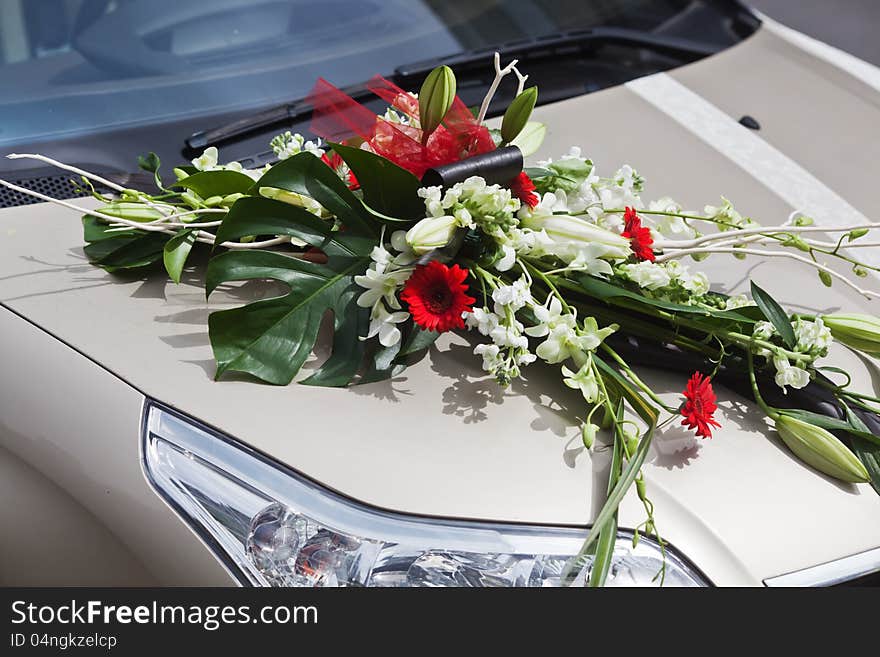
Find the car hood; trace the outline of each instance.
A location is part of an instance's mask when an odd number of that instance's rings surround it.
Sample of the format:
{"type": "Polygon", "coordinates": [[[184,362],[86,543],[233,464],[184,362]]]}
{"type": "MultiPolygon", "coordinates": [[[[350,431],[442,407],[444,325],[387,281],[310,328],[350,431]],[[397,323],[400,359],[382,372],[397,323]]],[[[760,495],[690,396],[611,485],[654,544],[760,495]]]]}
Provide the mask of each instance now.
{"type": "MultiPolygon", "coordinates": [[[[145,394],[230,434],[331,488],[369,504],[410,513],[548,524],[585,525],[596,515],[603,501],[608,456],[601,448],[591,455],[582,449],[577,429],[583,400],[559,383],[559,371],[535,364],[507,391],[481,373],[470,335],[446,335],[412,367],[390,381],[344,389],[301,386],[274,387],[231,376],[217,383],[206,327],[209,312],[275,291],[251,282],[205,299],[200,268],[175,285],[162,276],[111,276],[85,261],[79,219],[67,210],[42,204],[0,211],[0,300],[5,306],[97,362],[145,394]]],[[[722,194],[734,200],[739,210],[763,223],[779,223],[799,208],[828,223],[857,219],[873,207],[873,156],[880,151],[880,97],[869,79],[842,72],[821,53],[807,51],[790,35],[771,25],[731,50],[676,71],[541,108],[535,114],[550,127],[540,155],[558,155],[578,143],[606,176],[627,162],[647,178],[646,199],[669,195],[691,209],[717,203],[722,194]],[[755,133],[736,123],[742,115],[752,115],[763,128],[755,133]]],[[[880,546],[880,500],[868,485],[844,485],[825,478],[796,460],[748,403],[719,386],[721,425],[713,439],[697,443],[674,424],[659,435],[645,471],[661,532],[718,584],[757,584],[767,578],[880,546]]],[[[793,308],[874,311],[866,301],[842,288],[822,289],[812,270],[784,264],[709,259],[703,268],[730,291],[741,290],[750,276],[793,308]]],[[[845,351],[835,352],[835,364],[851,370],[856,386],[870,392],[878,375],[876,368],[845,351]]],[[[645,376],[675,404],[684,385],[683,375],[651,371],[645,376]]],[[[620,525],[633,527],[644,518],[634,495],[622,504],[620,525]]],[[[88,412],[101,413],[102,400],[96,398],[88,412]]],[[[131,444],[113,444],[106,449],[134,450],[131,444]]]]}

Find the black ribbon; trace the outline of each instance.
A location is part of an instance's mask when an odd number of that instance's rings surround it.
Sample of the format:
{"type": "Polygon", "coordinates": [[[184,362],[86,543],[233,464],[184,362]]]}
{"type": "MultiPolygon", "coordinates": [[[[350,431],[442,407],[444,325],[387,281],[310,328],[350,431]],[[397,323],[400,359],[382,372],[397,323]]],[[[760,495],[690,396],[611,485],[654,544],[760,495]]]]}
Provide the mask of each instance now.
{"type": "Polygon", "coordinates": [[[477,155],[452,163],[427,170],[421,179],[422,185],[449,187],[472,176],[479,176],[485,179],[488,184],[506,185],[522,172],[524,164],[523,155],[519,148],[515,146],[507,146],[483,154],[477,155]]]}
{"type": "MultiPolygon", "coordinates": [[[[696,371],[711,372],[716,365],[698,354],[681,350],[672,345],[660,344],[630,336],[615,334],[605,341],[629,363],[652,367],[660,366],[664,369],[690,374],[696,371]]],[[[802,389],[789,388],[788,394],[784,393],[768,375],[758,372],[756,378],[760,386],[762,396],[769,405],[780,408],[797,408],[841,420],[847,420],[845,411],[829,389],[813,380],[802,389]]],[[[713,379],[747,399],[753,399],[747,364],[742,357],[729,357],[713,379]]],[[[850,410],[861,419],[874,435],[880,436],[880,415],[851,405],[850,410]]],[[[831,383],[827,378],[822,377],[824,382],[831,383]]]]}

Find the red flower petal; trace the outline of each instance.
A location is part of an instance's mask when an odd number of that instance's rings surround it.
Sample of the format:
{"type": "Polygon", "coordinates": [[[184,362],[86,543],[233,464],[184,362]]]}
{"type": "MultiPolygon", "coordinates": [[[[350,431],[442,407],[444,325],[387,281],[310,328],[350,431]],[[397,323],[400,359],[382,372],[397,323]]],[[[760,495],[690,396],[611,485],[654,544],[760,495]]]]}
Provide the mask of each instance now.
{"type": "Polygon", "coordinates": [[[432,261],[425,265],[418,266],[407,281],[401,294],[401,299],[407,303],[415,323],[425,329],[443,333],[454,328],[464,328],[463,313],[472,312],[472,304],[477,300],[466,294],[468,287],[464,282],[470,272],[456,265],[449,267],[437,261],[432,261]]]}
{"type": "Polygon", "coordinates": [[[531,208],[536,207],[539,202],[539,198],[535,192],[535,185],[528,175],[523,171],[515,178],[510,182],[509,186],[514,196],[520,200],[525,205],[531,208]]]}
{"type": "MultiPolygon", "coordinates": [[[[321,160],[331,168],[338,173],[345,163],[339,154],[334,151],[330,157],[325,153],[321,155],[321,160]]],[[[347,185],[352,191],[361,188],[353,172],[349,169],[347,176],[347,185]]]]}
{"type": "Polygon", "coordinates": [[[689,381],[683,393],[686,401],[681,410],[683,417],[682,424],[690,429],[696,429],[696,436],[704,438],[712,438],[711,427],[718,427],[722,426],[712,417],[717,408],[717,398],[713,390],[710,379],[699,372],[695,372],[689,381]]]}
{"type": "Polygon", "coordinates": [[[652,248],[653,243],[653,239],[649,228],[643,227],[635,209],[627,207],[624,214],[625,226],[622,236],[631,239],[631,248],[637,260],[655,262],[655,255],[652,248]]]}

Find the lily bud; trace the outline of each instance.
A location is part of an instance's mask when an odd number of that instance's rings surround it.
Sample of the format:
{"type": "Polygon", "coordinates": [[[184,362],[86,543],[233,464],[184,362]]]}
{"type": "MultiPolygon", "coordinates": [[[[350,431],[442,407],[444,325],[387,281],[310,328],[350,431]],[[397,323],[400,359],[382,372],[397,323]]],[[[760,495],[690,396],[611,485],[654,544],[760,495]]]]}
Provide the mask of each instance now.
{"type": "Polygon", "coordinates": [[[406,232],[406,243],[415,254],[422,255],[435,249],[444,247],[449,243],[458,227],[457,219],[451,216],[442,216],[440,217],[431,217],[423,219],[406,232]]]}
{"type": "Polygon", "coordinates": [[[428,136],[440,125],[451,106],[454,100],[456,92],[456,79],[451,69],[447,66],[440,66],[431,71],[424,81],[419,93],[419,121],[424,136],[422,140],[426,141],[428,136]]]}
{"type": "Polygon", "coordinates": [[[581,435],[583,444],[586,449],[591,449],[595,442],[596,436],[599,430],[598,426],[589,422],[585,422],[581,427],[581,435]]]}
{"type": "Polygon", "coordinates": [[[613,257],[626,258],[631,254],[629,239],[579,218],[567,215],[532,215],[521,220],[521,225],[535,231],[544,230],[553,241],[562,244],[580,243],[585,244],[600,245],[604,247],[604,255],[613,257]]]}
{"type": "Polygon", "coordinates": [[[97,209],[103,214],[131,221],[144,222],[148,222],[160,219],[164,216],[159,210],[139,202],[126,202],[122,201],[107,204],[97,209]]]}
{"type": "Polygon", "coordinates": [[[803,461],[821,472],[845,482],[869,482],[869,474],[860,460],[838,439],[825,429],[782,413],[776,420],[776,428],[784,443],[803,461]]]}
{"type": "Polygon", "coordinates": [[[822,320],[830,330],[835,340],[853,349],[872,355],[880,355],[880,318],[863,314],[830,314],[822,316],[822,320]]]}
{"type": "Polygon", "coordinates": [[[527,124],[536,103],[538,92],[538,88],[534,86],[525,90],[512,101],[505,112],[502,122],[501,130],[502,144],[508,144],[516,138],[527,124]]]}

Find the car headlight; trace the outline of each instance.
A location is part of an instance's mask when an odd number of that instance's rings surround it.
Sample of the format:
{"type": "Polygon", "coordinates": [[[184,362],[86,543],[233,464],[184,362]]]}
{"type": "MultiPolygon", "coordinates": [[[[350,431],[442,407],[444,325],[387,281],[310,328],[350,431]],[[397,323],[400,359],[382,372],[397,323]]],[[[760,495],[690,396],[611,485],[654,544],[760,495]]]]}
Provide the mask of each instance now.
{"type": "MultiPolygon", "coordinates": [[[[273,586],[559,586],[561,574],[568,560],[578,552],[585,536],[584,529],[475,522],[411,516],[368,507],[326,489],[237,442],[151,401],[144,410],[143,455],[146,476],[157,491],[183,518],[243,585],[273,586]]],[[[630,533],[620,532],[606,585],[651,585],[663,562],[658,544],[643,537],[633,549],[630,533]]],[[[706,586],[709,582],[679,556],[667,549],[666,586],[706,586]]],[[[574,584],[583,584],[590,571],[587,562],[574,584]]]]}

